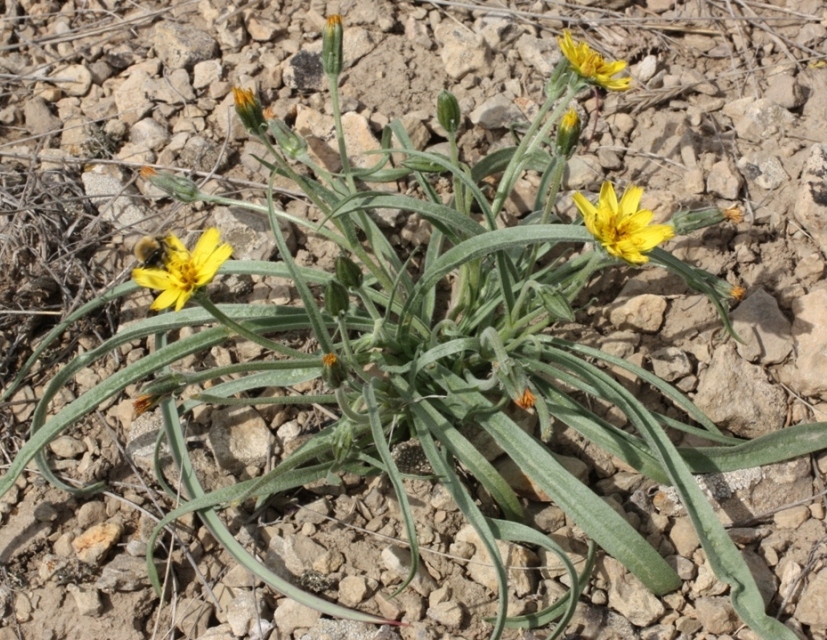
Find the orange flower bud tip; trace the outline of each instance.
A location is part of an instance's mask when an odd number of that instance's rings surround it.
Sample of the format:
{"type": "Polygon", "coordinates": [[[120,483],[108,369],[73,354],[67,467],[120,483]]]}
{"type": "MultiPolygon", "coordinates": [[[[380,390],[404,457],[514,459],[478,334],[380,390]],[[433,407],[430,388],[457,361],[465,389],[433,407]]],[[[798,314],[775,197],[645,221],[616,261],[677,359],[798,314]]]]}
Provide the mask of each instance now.
{"type": "Polygon", "coordinates": [[[143,179],[148,179],[156,175],[155,169],[149,166],[143,166],[140,170],[139,174],[143,179]]]}
{"type": "Polygon", "coordinates": [[[331,367],[335,365],[338,361],[338,357],[333,353],[328,353],[323,356],[322,361],[325,366],[331,367]]]}

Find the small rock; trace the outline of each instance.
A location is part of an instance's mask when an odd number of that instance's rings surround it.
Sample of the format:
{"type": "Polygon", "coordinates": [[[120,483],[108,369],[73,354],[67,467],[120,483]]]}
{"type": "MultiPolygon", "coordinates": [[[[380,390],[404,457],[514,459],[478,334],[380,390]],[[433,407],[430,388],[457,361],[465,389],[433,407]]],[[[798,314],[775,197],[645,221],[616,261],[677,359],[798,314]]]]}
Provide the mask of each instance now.
{"type": "Polygon", "coordinates": [[[353,608],[360,604],[365,599],[369,590],[365,578],[361,576],[347,576],[340,581],[338,591],[338,598],[340,603],[349,608],[353,608]]]}
{"type": "Polygon", "coordinates": [[[545,38],[537,38],[528,34],[522,34],[515,44],[515,47],[525,65],[535,68],[543,76],[549,76],[559,61],[562,55],[559,48],[553,39],[545,38]]]}
{"type": "Polygon", "coordinates": [[[827,359],[823,355],[827,350],[827,289],[818,289],[793,300],[792,307],[794,318],[792,326],[792,336],[795,343],[797,357],[794,364],[788,367],[783,373],[786,380],[796,393],[807,397],[827,393],[827,359]]]}
{"type": "Polygon", "coordinates": [[[228,587],[237,589],[244,588],[250,588],[260,586],[262,580],[250,572],[247,568],[240,564],[236,564],[221,578],[221,583],[228,587]]]}
{"type": "Polygon", "coordinates": [[[184,69],[191,69],[196,63],[214,58],[219,49],[217,41],[208,33],[190,25],[169,21],[162,21],[155,26],[154,37],[154,46],[156,54],[169,70],[184,69]]]}
{"type": "Polygon", "coordinates": [[[694,604],[698,617],[705,631],[715,634],[731,633],[736,630],[740,622],[738,617],[733,608],[729,597],[703,597],[696,600],[694,604]]]}
{"type": "Polygon", "coordinates": [[[517,122],[524,122],[526,119],[523,113],[512,101],[502,94],[498,94],[487,100],[471,112],[469,116],[472,123],[476,124],[485,129],[493,129],[506,128],[517,122]]]}
{"type": "Polygon", "coordinates": [[[56,521],[58,517],[57,509],[50,502],[41,502],[34,507],[34,516],[37,521],[45,523],[48,523],[56,521]]]}
{"type": "Polygon", "coordinates": [[[325,77],[320,53],[306,50],[301,50],[286,60],[283,75],[284,86],[302,91],[318,91],[322,89],[325,83],[325,77]]]}
{"type": "Polygon", "coordinates": [[[707,181],[707,191],[711,194],[729,200],[736,200],[744,183],[744,179],[729,159],[725,159],[714,164],[711,169],[707,181]]]}
{"type": "MultiPolygon", "coordinates": [[[[69,565],[69,561],[67,558],[58,556],[59,555],[46,554],[42,559],[38,567],[38,576],[42,582],[46,582],[51,579],[54,575],[63,570],[69,565]]],[[[0,606],[0,613],[2,613],[2,606],[0,606]]]]}
{"type": "Polygon", "coordinates": [[[825,604],[827,600],[827,568],[823,568],[810,578],[800,598],[794,615],[795,619],[804,624],[819,628],[827,628],[827,608],[825,604]]]}
{"type": "Polygon", "coordinates": [[[292,637],[293,632],[297,629],[308,629],[312,627],[317,623],[321,616],[320,612],[288,598],[279,601],[276,608],[273,620],[280,633],[285,637],[292,637]]]}
{"type": "Polygon", "coordinates": [[[79,560],[89,564],[98,564],[115,544],[123,533],[123,525],[119,522],[107,522],[90,527],[72,541],[72,545],[79,560]]]}
{"type": "Polygon", "coordinates": [[[603,563],[609,585],[608,594],[610,607],[629,619],[632,624],[639,626],[648,626],[657,621],[665,612],[665,606],[643,584],[639,579],[627,571],[620,562],[610,557],[605,557],[603,563]]]}
{"type": "Polygon", "coordinates": [[[775,299],[763,289],[759,287],[746,298],[731,315],[734,330],[744,342],[737,344],[736,349],[741,357],[752,362],[759,361],[764,365],[780,363],[789,355],[793,347],[792,328],[791,324],[781,312],[775,299]]]}
{"type": "Polygon", "coordinates": [[[92,82],[92,76],[90,71],[83,65],[78,64],[57,70],[54,75],[61,80],[58,85],[66,96],[75,96],[79,97],[84,96],[88,93],[92,82]]]}
{"type": "Polygon", "coordinates": [[[257,411],[251,407],[240,406],[213,411],[211,428],[208,433],[208,442],[219,466],[227,471],[239,471],[249,466],[264,467],[274,439],[265,422],[257,411]]]}
{"type": "Polygon", "coordinates": [[[674,640],[678,631],[673,625],[665,624],[659,624],[640,630],[640,640],[674,640]]]}
{"type": "Polygon", "coordinates": [[[785,74],[776,74],[769,78],[767,90],[765,91],[764,98],[788,110],[796,109],[805,103],[806,97],[802,88],[796,79],[793,75],[785,74]]]}
{"type": "Polygon", "coordinates": [[[132,126],[130,130],[130,141],[134,144],[153,150],[158,150],[165,146],[169,141],[170,137],[165,127],[160,124],[150,117],[139,121],[132,126]]]}
{"type": "Polygon", "coordinates": [[[221,79],[223,72],[221,60],[215,59],[198,62],[193,68],[193,74],[192,87],[197,90],[207,87],[221,79]]]}
{"type": "Polygon", "coordinates": [[[617,328],[621,330],[634,330],[652,333],[658,330],[662,324],[667,306],[665,297],[652,294],[640,294],[613,305],[609,309],[609,320],[617,328]]]}
{"type": "Polygon", "coordinates": [[[810,150],[810,154],[801,175],[799,193],[794,209],[794,215],[797,220],[813,238],[823,254],[827,254],[827,201],[825,179],[827,172],[827,145],[821,144],[814,144],[810,150]]]}
{"type": "Polygon", "coordinates": [[[301,524],[308,523],[319,525],[326,522],[331,512],[331,508],[329,500],[323,497],[311,503],[302,506],[297,512],[295,518],[296,522],[301,524]]]}
{"type": "Polygon", "coordinates": [[[454,80],[459,80],[470,73],[476,72],[488,65],[490,61],[490,52],[483,37],[474,33],[467,28],[452,21],[445,21],[435,30],[436,40],[442,44],[441,57],[447,74],[454,80]]]}
{"type": "Polygon", "coordinates": [[[681,517],[677,518],[669,534],[669,537],[675,547],[676,551],[684,558],[691,558],[693,553],[700,545],[699,538],[689,517],[681,517]]]}
{"type": "Polygon", "coordinates": [[[577,154],[572,157],[566,165],[563,177],[563,188],[567,190],[584,190],[599,186],[603,178],[603,171],[598,158],[592,155],[583,155],[577,154]]]}
{"type": "Polygon", "coordinates": [[[660,378],[668,382],[674,381],[684,377],[692,373],[692,365],[686,353],[676,347],[666,347],[652,353],[651,360],[654,373],[660,378]]]}
{"type": "Polygon", "coordinates": [[[27,385],[17,390],[13,396],[10,408],[16,420],[20,424],[25,424],[29,419],[33,413],[37,403],[37,399],[31,386],[27,385]]]}
{"type": "Polygon", "coordinates": [[[256,16],[254,13],[249,15],[246,25],[247,31],[253,41],[260,42],[268,42],[274,39],[279,30],[279,25],[272,21],[256,16]]]}
{"type": "Polygon", "coordinates": [[[177,602],[174,625],[180,631],[187,637],[194,638],[200,638],[207,630],[213,610],[213,606],[207,602],[193,598],[181,598],[177,602]]]}
{"type": "MultiPolygon", "coordinates": [[[[768,100],[762,99],[755,100],[747,98],[744,105],[737,106],[744,109],[742,117],[734,117],[735,123],[735,128],[739,138],[752,142],[759,142],[770,137],[782,134],[784,130],[795,122],[795,117],[784,108],[768,100]]],[[[735,110],[736,105],[729,105],[735,110]]]]}
{"type": "MultiPolygon", "coordinates": [[[[406,579],[409,573],[411,565],[411,555],[408,549],[395,546],[388,546],[382,551],[381,557],[386,569],[401,579],[406,579]]],[[[426,597],[438,587],[435,580],[431,577],[423,563],[420,563],[416,573],[410,585],[416,592],[426,597]]]]}
{"type": "Polygon", "coordinates": [[[776,189],[790,181],[790,177],[786,172],[780,160],[775,155],[757,154],[742,157],[737,163],[737,167],[744,178],[753,182],[758,186],[767,190],[772,190],[776,189]]]}
{"type": "Polygon", "coordinates": [[[25,593],[19,592],[15,594],[14,603],[14,608],[15,620],[20,623],[25,623],[32,619],[33,608],[31,601],[25,593]]]}
{"type": "MultiPolygon", "coordinates": [[[[539,566],[539,557],[532,551],[519,545],[502,541],[497,541],[498,550],[504,564],[512,568],[507,571],[509,586],[518,597],[533,593],[536,585],[536,572],[525,570],[529,567],[539,566]]],[[[466,571],[470,579],[493,592],[497,591],[497,581],[490,556],[477,533],[471,525],[466,525],[455,536],[456,542],[466,542],[472,544],[476,550],[471,562],[466,566],[466,571]]]]}
{"type": "Polygon", "coordinates": [[[23,106],[25,125],[28,132],[32,135],[38,136],[61,129],[62,125],[61,119],[53,115],[50,108],[43,98],[37,96],[26,99],[23,106]]]}
{"type": "Polygon", "coordinates": [[[83,529],[87,529],[93,526],[102,523],[107,519],[106,508],[103,502],[99,501],[91,501],[81,505],[76,514],[78,526],[83,529]]]}
{"type": "Polygon", "coordinates": [[[95,588],[105,593],[126,592],[136,591],[144,588],[149,585],[146,562],[144,558],[139,558],[124,554],[116,556],[111,562],[104,566],[98,579],[95,584],[95,588]]]}
{"type": "Polygon", "coordinates": [[[99,592],[95,588],[91,588],[84,586],[78,586],[74,584],[68,584],[66,587],[67,591],[73,596],[80,616],[98,617],[103,610],[103,605],[101,601],[99,592]]]}
{"type": "Polygon", "coordinates": [[[752,438],[779,430],[784,427],[787,411],[786,394],[776,385],[770,383],[762,367],[748,363],[739,357],[731,344],[723,344],[714,351],[710,364],[700,377],[695,403],[715,422],[741,437],[752,438]]]}
{"type": "Polygon", "coordinates": [[[459,627],[462,622],[464,614],[460,605],[455,602],[444,602],[429,608],[426,613],[427,617],[447,627],[459,627]]]}
{"type": "Polygon", "coordinates": [[[226,613],[227,621],[236,637],[242,637],[248,635],[261,638],[264,628],[258,628],[259,622],[263,625],[270,625],[269,619],[269,613],[260,594],[255,594],[249,591],[244,591],[239,595],[228,605],[226,613]]]}
{"type": "Polygon", "coordinates": [[[806,521],[810,516],[810,511],[806,505],[802,505],[794,507],[778,512],[774,515],[774,522],[779,528],[786,529],[796,529],[806,521]]]}
{"type": "Polygon", "coordinates": [[[124,123],[131,125],[150,114],[154,106],[148,95],[153,84],[153,80],[144,68],[137,67],[133,69],[126,80],[113,90],[113,96],[118,112],[118,116],[124,123]]]}
{"type": "Polygon", "coordinates": [[[118,229],[129,228],[133,230],[138,229],[143,229],[148,217],[147,211],[132,203],[138,194],[137,190],[124,183],[119,176],[114,175],[112,165],[94,165],[91,170],[84,172],[81,176],[86,195],[95,206],[99,208],[101,219],[112,224],[118,229]]]}
{"type": "Polygon", "coordinates": [[[53,454],[59,458],[68,459],[75,458],[86,452],[87,448],[83,442],[71,436],[65,435],[61,435],[49,443],[49,447],[53,454]]]}

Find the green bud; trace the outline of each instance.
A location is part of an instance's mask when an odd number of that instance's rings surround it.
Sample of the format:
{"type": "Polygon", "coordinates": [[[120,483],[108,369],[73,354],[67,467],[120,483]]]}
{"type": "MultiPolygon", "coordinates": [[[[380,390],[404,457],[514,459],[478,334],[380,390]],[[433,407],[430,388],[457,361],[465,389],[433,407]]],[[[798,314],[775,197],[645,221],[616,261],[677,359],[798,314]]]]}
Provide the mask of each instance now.
{"type": "Polygon", "coordinates": [[[573,153],[578,143],[581,131],[581,124],[579,116],[574,108],[570,108],[563,116],[558,126],[557,137],[556,141],[558,152],[563,156],[569,158],[573,153]]]}
{"type": "Polygon", "coordinates": [[[144,166],[140,171],[140,175],[154,186],[167,193],[182,202],[189,203],[197,201],[201,199],[201,192],[195,183],[191,180],[182,176],[177,176],[167,172],[157,172],[152,167],[144,166]]]}
{"type": "Polygon", "coordinates": [[[738,207],[731,207],[724,210],[717,208],[712,208],[696,211],[680,211],[673,215],[670,223],[675,230],[676,235],[686,235],[696,230],[721,223],[725,220],[729,220],[736,224],[743,221],[743,215],[738,207]]]}
{"type": "Polygon", "coordinates": [[[573,322],[575,319],[575,315],[567,298],[556,288],[547,286],[537,287],[537,293],[543,306],[552,318],[573,322]]]}
{"type": "Polygon", "coordinates": [[[305,154],[308,146],[306,140],[297,134],[281,120],[274,118],[267,121],[269,129],[276,141],[280,149],[290,158],[294,160],[305,154]]]}
{"type": "Polygon", "coordinates": [[[346,312],[349,307],[349,295],[347,290],[341,283],[334,279],[330,279],[325,288],[325,307],[328,312],[336,318],[340,312],[346,312]]]}
{"type": "Polygon", "coordinates": [[[340,15],[332,15],[327,18],[327,22],[323,32],[322,59],[324,72],[330,76],[337,76],[342,72],[343,56],[343,50],[342,46],[343,34],[342,20],[340,15]]]}
{"type": "Polygon", "coordinates": [[[441,127],[450,133],[456,133],[461,123],[462,118],[459,105],[455,96],[448,91],[444,90],[439,93],[437,104],[437,115],[438,121],[441,127]]]}
{"type": "Polygon", "coordinates": [[[353,424],[348,420],[342,419],[335,427],[332,435],[333,443],[333,447],[334,458],[337,464],[342,464],[347,458],[352,448],[354,439],[353,434],[353,424]]]}
{"type": "Polygon", "coordinates": [[[347,288],[358,288],[362,285],[363,279],[363,275],[359,266],[346,256],[340,255],[335,260],[334,265],[336,276],[339,282],[347,288]]]}
{"type": "Polygon", "coordinates": [[[347,371],[339,358],[333,353],[328,353],[322,359],[323,368],[322,369],[322,378],[330,389],[338,389],[343,383],[347,377],[347,371]]]}

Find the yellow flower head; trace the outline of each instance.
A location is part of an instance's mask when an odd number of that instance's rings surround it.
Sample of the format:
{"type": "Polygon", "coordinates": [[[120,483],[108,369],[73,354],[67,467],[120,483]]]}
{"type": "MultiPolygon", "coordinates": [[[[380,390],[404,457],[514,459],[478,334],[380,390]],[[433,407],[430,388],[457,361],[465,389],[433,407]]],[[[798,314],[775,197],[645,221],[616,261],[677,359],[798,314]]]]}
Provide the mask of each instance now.
{"type": "Polygon", "coordinates": [[[166,239],[170,254],[165,262],[165,268],[137,268],[132,271],[132,278],[139,286],[162,291],[151,305],[152,310],[162,310],[174,306],[176,311],[180,311],[196,291],[211,282],[220,267],[232,254],[232,247],[228,244],[220,244],[220,232],[215,228],[209,228],[202,235],[191,254],[176,236],[170,235],[166,239]]]}
{"type": "Polygon", "coordinates": [[[731,287],[730,293],[731,297],[738,301],[742,301],[747,291],[742,287],[736,285],[731,287]]]}
{"type": "Polygon", "coordinates": [[[587,229],[591,232],[609,254],[633,264],[645,264],[649,258],[644,254],[674,236],[674,228],[669,225],[650,225],[653,215],[652,211],[638,209],[643,192],[642,188],[629,185],[618,202],[613,185],[607,181],[602,185],[597,206],[588,201],[579,191],[573,195],[574,202],[582,215],[587,229]]]}
{"type": "Polygon", "coordinates": [[[262,107],[253,90],[234,87],[232,89],[235,107],[237,114],[242,122],[248,130],[253,133],[259,133],[262,125],[265,124],[265,118],[262,107]]]}
{"type": "Polygon", "coordinates": [[[514,399],[515,404],[516,404],[521,408],[525,410],[531,409],[536,404],[536,398],[530,389],[526,388],[521,396],[514,399]]]}
{"type": "Polygon", "coordinates": [[[629,89],[631,80],[629,77],[617,78],[612,77],[627,67],[626,61],[616,61],[608,62],[598,53],[591,48],[588,44],[583,42],[575,43],[572,38],[570,30],[564,30],[563,37],[558,39],[558,43],[563,53],[568,60],[573,70],[583,78],[597,85],[613,91],[624,91],[629,89]]]}

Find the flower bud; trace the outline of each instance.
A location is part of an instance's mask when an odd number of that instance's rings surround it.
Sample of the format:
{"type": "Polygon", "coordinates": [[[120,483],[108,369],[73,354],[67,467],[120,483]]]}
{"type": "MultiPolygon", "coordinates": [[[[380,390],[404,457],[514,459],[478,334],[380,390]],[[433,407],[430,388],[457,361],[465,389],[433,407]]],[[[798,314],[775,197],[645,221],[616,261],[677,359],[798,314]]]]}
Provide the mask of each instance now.
{"type": "Polygon", "coordinates": [[[461,123],[462,118],[459,105],[455,96],[448,91],[444,90],[439,93],[437,104],[437,116],[440,126],[446,131],[450,133],[456,133],[461,123]]]}
{"type": "Polygon", "coordinates": [[[579,116],[574,108],[570,108],[563,116],[558,127],[556,143],[559,154],[567,158],[571,157],[578,143],[581,130],[581,124],[579,116]]]}
{"type": "Polygon", "coordinates": [[[536,398],[529,388],[527,387],[523,390],[522,394],[515,398],[512,398],[515,403],[518,406],[523,409],[526,410],[533,408],[536,402],[536,398]]]}
{"type": "Polygon", "coordinates": [[[307,149],[307,143],[302,137],[297,134],[281,120],[275,118],[267,120],[269,129],[276,141],[280,149],[291,159],[295,159],[305,154],[307,149]]]}
{"type": "Polygon", "coordinates": [[[343,364],[334,353],[329,353],[322,357],[323,368],[322,369],[322,378],[330,389],[338,389],[343,383],[347,377],[347,372],[343,364]]]}
{"type": "Polygon", "coordinates": [[[731,207],[725,210],[717,208],[712,208],[695,211],[680,211],[674,214],[669,223],[675,230],[676,235],[686,235],[699,229],[721,223],[725,220],[729,220],[737,224],[743,220],[743,215],[738,207],[731,207]]]}
{"type": "Polygon", "coordinates": [[[573,322],[575,319],[575,315],[568,300],[564,294],[555,287],[545,286],[537,287],[537,293],[543,306],[552,318],[562,320],[573,322]]]}
{"type": "Polygon", "coordinates": [[[341,16],[335,14],[328,17],[323,33],[322,60],[324,72],[329,76],[337,76],[341,73],[343,61],[343,51],[342,47],[343,31],[341,16]]]}
{"type": "Polygon", "coordinates": [[[140,171],[140,175],[154,186],[182,202],[189,203],[197,201],[201,199],[201,193],[198,187],[192,180],[166,172],[158,172],[154,169],[145,165],[140,171]]]}
{"type": "Polygon", "coordinates": [[[261,105],[252,90],[233,87],[232,90],[237,114],[247,130],[252,133],[257,134],[261,133],[261,127],[266,123],[261,105]]]}
{"type": "Polygon", "coordinates": [[[340,255],[334,260],[334,265],[336,276],[339,282],[347,288],[358,288],[362,285],[363,279],[363,275],[361,269],[351,259],[344,255],[340,255]]]}
{"type": "Polygon", "coordinates": [[[349,295],[347,290],[341,283],[334,279],[330,279],[325,288],[325,308],[332,316],[337,317],[340,312],[346,312],[349,307],[349,295]]]}

